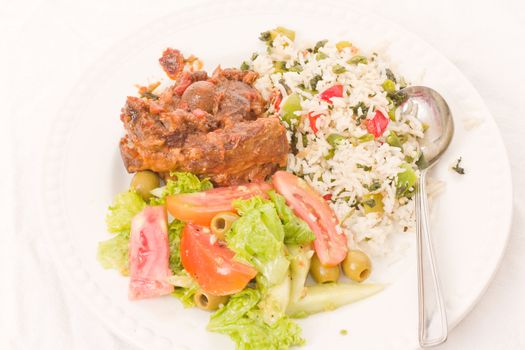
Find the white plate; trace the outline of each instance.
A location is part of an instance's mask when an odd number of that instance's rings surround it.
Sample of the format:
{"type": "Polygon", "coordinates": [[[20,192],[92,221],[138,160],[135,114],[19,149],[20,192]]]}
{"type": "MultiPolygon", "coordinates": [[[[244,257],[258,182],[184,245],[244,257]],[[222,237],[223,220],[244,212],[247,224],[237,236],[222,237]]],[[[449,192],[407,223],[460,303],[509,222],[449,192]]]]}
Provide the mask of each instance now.
{"type": "MultiPolygon", "coordinates": [[[[445,96],[455,116],[456,135],[450,148],[434,172],[436,177],[447,182],[446,189],[434,207],[433,232],[450,326],[454,327],[473,306],[488,284],[503,253],[509,232],[511,209],[511,184],[508,160],[495,123],[477,92],[452,64],[419,38],[390,22],[345,6],[316,6],[300,1],[249,1],[232,3],[218,3],[171,14],[140,31],[107,53],[86,75],[68,99],[50,137],[44,172],[42,204],[47,214],[46,230],[55,259],[63,276],[100,318],[118,333],[144,348],[209,349],[228,349],[234,346],[226,336],[205,332],[208,314],[198,310],[184,309],[176,299],[170,297],[129,303],[127,296],[127,279],[102,269],[95,259],[98,241],[109,238],[103,221],[106,209],[114,194],[126,188],[129,179],[120,160],[117,145],[123,129],[118,117],[126,95],[135,93],[134,84],[153,81],[162,75],[157,60],[164,48],[170,46],[203,58],[209,71],[217,64],[237,66],[260,45],[257,39],[260,32],[278,25],[285,25],[298,31],[298,40],[348,39],[366,50],[385,49],[397,70],[410,80],[433,87],[445,96]],[[462,156],[467,174],[460,176],[450,171],[450,166],[458,156],[462,156]],[[473,117],[485,120],[480,126],[469,132],[463,125],[463,121],[473,117]]],[[[411,248],[398,266],[395,277],[382,293],[361,302],[299,321],[307,341],[305,348],[402,349],[417,349],[417,305],[415,255],[411,248]],[[345,337],[339,334],[342,328],[350,332],[345,337]]]]}

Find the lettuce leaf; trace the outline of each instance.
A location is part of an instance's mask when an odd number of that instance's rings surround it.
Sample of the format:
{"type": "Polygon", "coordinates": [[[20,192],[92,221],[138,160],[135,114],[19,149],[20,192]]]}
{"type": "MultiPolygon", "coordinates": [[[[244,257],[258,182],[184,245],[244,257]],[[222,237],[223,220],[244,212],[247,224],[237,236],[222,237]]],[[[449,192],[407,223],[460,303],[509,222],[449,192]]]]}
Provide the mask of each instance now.
{"type": "Polygon", "coordinates": [[[99,242],[97,254],[97,259],[104,269],[116,269],[123,275],[127,276],[129,273],[128,254],[129,244],[129,231],[123,232],[106,241],[99,242]]]}
{"type": "Polygon", "coordinates": [[[183,222],[175,219],[168,225],[168,238],[170,255],[169,256],[169,266],[174,275],[176,275],[182,272],[183,268],[181,261],[180,252],[180,242],[182,231],[185,225],[183,222]]]}
{"type": "Polygon", "coordinates": [[[242,216],[233,223],[232,227],[226,236],[226,241],[229,248],[235,252],[237,257],[254,265],[270,285],[273,285],[280,282],[288,270],[289,263],[284,254],[284,228],[272,202],[257,196],[247,200],[238,200],[234,201],[233,206],[242,216]]]}
{"type": "Polygon", "coordinates": [[[125,191],[127,192],[122,192],[116,195],[112,204],[109,208],[109,211],[106,216],[107,230],[112,233],[125,232],[130,232],[132,218],[141,211],[146,205],[146,204],[140,195],[133,191],[125,191]]]}
{"type": "Polygon", "coordinates": [[[287,349],[291,346],[304,344],[304,339],[301,338],[301,331],[300,327],[286,316],[281,317],[271,325],[263,321],[263,312],[256,307],[261,298],[261,294],[256,290],[248,288],[233,296],[226,305],[211,316],[208,326],[208,330],[229,335],[236,342],[238,350],[248,350],[263,349],[276,350],[287,349]]]}
{"type": "Polygon", "coordinates": [[[285,198],[274,191],[269,191],[268,194],[275,207],[278,214],[283,223],[285,236],[284,239],[285,244],[303,244],[312,242],[316,237],[309,227],[307,223],[297,217],[293,212],[286,204],[285,198]]]}
{"type": "Polygon", "coordinates": [[[160,197],[152,197],[150,200],[150,205],[159,205],[164,204],[167,196],[169,195],[189,193],[204,191],[213,188],[213,186],[209,179],[205,179],[201,180],[196,176],[188,172],[171,172],[170,176],[176,178],[167,180],[166,185],[162,187],[162,192],[160,197]]]}
{"type": "Polygon", "coordinates": [[[172,295],[178,298],[186,308],[195,306],[194,298],[194,294],[198,291],[199,287],[197,284],[195,284],[187,288],[180,287],[176,287],[173,292],[172,295]]]}
{"type": "Polygon", "coordinates": [[[236,210],[237,210],[238,214],[242,216],[249,212],[250,211],[258,208],[266,203],[268,203],[268,201],[264,199],[260,196],[254,196],[254,197],[244,200],[234,200],[233,205],[236,210]]]}
{"type": "Polygon", "coordinates": [[[265,263],[276,258],[279,255],[283,248],[284,229],[272,203],[257,196],[247,200],[238,200],[234,201],[233,205],[235,209],[239,210],[242,216],[234,222],[231,229],[228,233],[226,239],[228,247],[234,251],[243,258],[249,261],[255,258],[261,262],[265,263]],[[249,206],[250,210],[244,210],[249,206]]]}
{"type": "Polygon", "coordinates": [[[208,325],[208,330],[212,331],[216,331],[229,324],[236,322],[244,316],[257,305],[261,298],[261,294],[258,290],[247,288],[242,291],[232,296],[227,304],[216,312],[210,317],[210,321],[208,325]]]}

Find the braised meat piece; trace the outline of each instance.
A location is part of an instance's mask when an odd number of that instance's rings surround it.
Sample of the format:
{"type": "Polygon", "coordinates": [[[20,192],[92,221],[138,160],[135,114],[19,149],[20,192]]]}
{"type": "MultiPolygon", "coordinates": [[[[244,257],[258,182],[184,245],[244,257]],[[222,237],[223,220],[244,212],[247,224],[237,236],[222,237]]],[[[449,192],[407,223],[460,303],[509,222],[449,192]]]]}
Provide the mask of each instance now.
{"type": "MultiPolygon", "coordinates": [[[[128,97],[121,114],[121,118],[127,133],[121,140],[120,147],[122,158],[128,171],[153,170],[167,177],[171,171],[188,171],[211,179],[216,185],[223,186],[264,180],[279,168],[285,166],[289,149],[285,129],[277,118],[266,117],[266,103],[260,94],[252,85],[257,76],[256,72],[233,69],[222,69],[218,67],[210,79],[205,72],[178,72],[175,84],[164,91],[155,99],[128,97]]],[[[163,61],[177,63],[179,59],[173,55],[174,50],[169,49],[164,52],[174,56],[163,61]]]]}

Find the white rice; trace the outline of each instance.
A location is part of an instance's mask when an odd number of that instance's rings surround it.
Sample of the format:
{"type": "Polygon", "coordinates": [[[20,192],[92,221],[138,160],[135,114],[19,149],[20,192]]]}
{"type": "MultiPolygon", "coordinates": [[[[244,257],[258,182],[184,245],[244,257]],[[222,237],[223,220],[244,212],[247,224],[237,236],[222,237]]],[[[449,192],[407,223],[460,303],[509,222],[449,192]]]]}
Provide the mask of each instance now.
{"type": "MultiPolygon", "coordinates": [[[[338,50],[334,43],[328,42],[317,51],[327,56],[318,60],[315,53],[306,51],[307,47],[301,47],[284,36],[279,35],[255,58],[245,63],[261,75],[254,85],[270,100],[277,90],[283,97],[282,107],[290,94],[298,94],[301,98],[301,111],[294,113],[299,116],[297,125],[288,125],[288,139],[295,142],[295,152],[288,155],[288,170],[302,177],[323,195],[331,195],[330,204],[338,216],[342,228],[349,238],[349,247],[362,249],[374,256],[383,255],[389,252],[389,237],[398,234],[406,234],[414,231],[415,221],[413,199],[396,197],[396,175],[404,170],[400,166],[408,162],[417,171],[413,161],[419,157],[418,137],[422,137],[424,132],[422,124],[413,116],[402,115],[396,110],[395,121],[390,121],[384,134],[379,139],[359,143],[354,140],[368,134],[367,128],[357,124],[352,107],[362,102],[369,108],[366,118],[372,119],[377,109],[388,117],[388,111],[394,108],[382,86],[387,77],[387,63],[376,53],[363,53],[353,46],[338,50]],[[362,206],[351,205],[371,192],[366,188],[374,181],[379,182],[380,187],[372,193],[380,193],[383,198],[383,212],[366,214],[362,206]],[[345,87],[343,98],[333,98],[331,104],[320,99],[318,94],[337,83],[345,87]],[[401,148],[390,145],[384,140],[391,130],[406,139],[401,148]],[[301,72],[275,72],[274,61],[284,61],[288,69],[296,64],[302,68],[301,72]],[[329,134],[345,135],[345,140],[336,147],[332,147],[327,140],[329,134]],[[316,121],[317,133],[313,133],[306,115],[310,112],[323,115],[316,121]],[[346,62],[356,55],[363,55],[369,60],[367,64],[350,64],[346,62]],[[317,92],[304,91],[316,74],[321,77],[316,87],[317,92]],[[337,65],[344,67],[347,71],[337,75],[332,69],[337,65]],[[363,167],[372,167],[367,172],[363,167]],[[333,151],[332,159],[327,155],[333,151]],[[307,144],[303,145],[303,136],[307,144]]],[[[400,77],[396,75],[396,90],[400,88],[400,77]]],[[[278,113],[271,106],[269,113],[278,113]]]]}

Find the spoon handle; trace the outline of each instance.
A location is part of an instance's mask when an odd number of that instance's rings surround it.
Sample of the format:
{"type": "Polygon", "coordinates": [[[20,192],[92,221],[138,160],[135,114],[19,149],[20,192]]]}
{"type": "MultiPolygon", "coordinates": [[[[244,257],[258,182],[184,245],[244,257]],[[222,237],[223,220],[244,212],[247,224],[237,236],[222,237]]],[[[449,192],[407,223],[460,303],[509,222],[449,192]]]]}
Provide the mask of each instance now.
{"type": "Polygon", "coordinates": [[[419,320],[419,342],[421,347],[428,347],[437,345],[446,341],[448,333],[446,313],[441,293],[437,270],[430,235],[428,213],[428,205],[425,180],[426,180],[426,169],[421,171],[418,188],[415,194],[416,216],[416,230],[418,254],[418,276],[419,320]]]}

